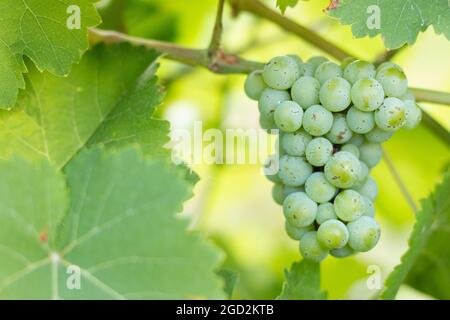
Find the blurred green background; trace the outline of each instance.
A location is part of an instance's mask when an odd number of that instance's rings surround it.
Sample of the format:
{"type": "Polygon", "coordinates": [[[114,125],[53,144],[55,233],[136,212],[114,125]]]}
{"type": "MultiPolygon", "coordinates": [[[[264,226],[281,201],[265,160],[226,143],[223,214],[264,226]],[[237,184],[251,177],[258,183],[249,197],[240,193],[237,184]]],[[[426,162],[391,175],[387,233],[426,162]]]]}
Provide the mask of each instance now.
{"type": "MultiPolygon", "coordinates": [[[[284,220],[281,208],[274,203],[271,196],[271,183],[262,175],[259,165],[196,165],[192,168],[202,177],[195,190],[195,197],[185,205],[184,214],[192,219],[192,228],[202,230],[226,252],[225,266],[239,274],[239,280],[233,298],[252,299],[272,299],[280,293],[285,269],[300,258],[296,242],[289,239],[284,230],[284,220]]],[[[257,103],[246,98],[243,91],[244,75],[215,75],[204,69],[187,67],[168,60],[162,60],[158,76],[167,89],[167,96],[157,115],[169,120],[173,128],[191,129],[195,120],[202,120],[204,128],[259,128],[257,103]]],[[[328,258],[322,265],[322,288],[327,291],[331,299],[368,299],[374,292],[369,292],[365,284],[368,275],[366,266],[378,264],[384,277],[390,273],[407,247],[407,240],[415,221],[414,214],[401,192],[386,164],[383,160],[372,172],[380,191],[376,201],[377,219],[382,227],[382,237],[377,247],[370,252],[344,259],[328,258]]],[[[173,42],[191,47],[204,48],[209,41],[214,22],[217,0],[104,0],[98,4],[104,21],[101,28],[120,30],[134,35],[173,42]]],[[[400,130],[385,146],[398,172],[418,207],[420,199],[426,197],[441,178],[450,161],[450,149],[422,125],[412,131],[400,130]]],[[[316,54],[331,57],[271,23],[244,12],[232,19],[230,7],[226,6],[224,20],[223,49],[246,58],[263,62],[277,55],[295,53],[306,59],[316,54]]],[[[430,29],[419,35],[416,45],[403,49],[393,60],[404,68],[411,86],[450,92],[450,42],[430,29]]],[[[288,9],[286,15],[361,58],[371,61],[384,50],[381,39],[354,39],[349,28],[326,16],[323,12],[329,0],[301,1],[295,9],[288,9]]],[[[450,107],[422,103],[422,107],[449,130],[450,128],[450,107]]],[[[397,298],[428,298],[421,293],[403,286],[397,298]]],[[[266,4],[275,10],[275,0],[267,0],[266,4]]]]}

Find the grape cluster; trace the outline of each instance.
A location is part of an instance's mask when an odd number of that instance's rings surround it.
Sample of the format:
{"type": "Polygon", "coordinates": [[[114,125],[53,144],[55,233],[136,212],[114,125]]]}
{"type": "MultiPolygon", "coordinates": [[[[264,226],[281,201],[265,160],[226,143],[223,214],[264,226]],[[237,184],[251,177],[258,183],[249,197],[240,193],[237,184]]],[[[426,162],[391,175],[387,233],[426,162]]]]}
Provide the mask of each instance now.
{"type": "Polygon", "coordinates": [[[275,201],[282,206],[286,221],[286,232],[292,239],[300,241],[300,251],[304,258],[319,262],[330,254],[335,257],[346,257],[355,253],[370,251],[377,243],[380,236],[380,226],[375,220],[374,201],[378,192],[377,184],[369,175],[372,168],[378,164],[382,156],[381,144],[391,138],[394,132],[401,128],[413,128],[421,121],[421,112],[408,88],[407,78],[400,66],[390,62],[383,63],[376,68],[373,64],[348,57],[339,65],[322,57],[313,57],[305,62],[295,55],[273,57],[262,70],[254,71],[247,77],[244,88],[248,97],[258,101],[261,127],[265,129],[279,129],[279,168],[278,173],[266,176],[274,183],[272,194],[275,201]]]}

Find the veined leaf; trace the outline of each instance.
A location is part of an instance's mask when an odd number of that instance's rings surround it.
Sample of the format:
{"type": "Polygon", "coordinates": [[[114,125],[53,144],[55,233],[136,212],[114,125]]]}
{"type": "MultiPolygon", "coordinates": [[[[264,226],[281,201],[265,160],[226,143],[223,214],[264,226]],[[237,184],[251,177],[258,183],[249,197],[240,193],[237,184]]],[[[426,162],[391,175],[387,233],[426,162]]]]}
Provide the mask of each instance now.
{"type": "Polygon", "coordinates": [[[151,119],[155,107],[161,102],[163,95],[156,82],[154,61],[159,56],[156,52],[124,44],[107,46],[99,45],[84,56],[80,64],[75,66],[68,77],[62,78],[46,73],[41,73],[35,70],[29,74],[27,90],[21,95],[19,108],[11,112],[0,110],[0,158],[8,158],[12,153],[28,158],[37,158],[44,157],[60,169],[82,148],[87,144],[110,144],[121,145],[132,142],[139,143],[150,153],[154,152],[161,153],[163,149],[154,147],[164,145],[167,141],[168,122],[151,119]]]}
{"type": "Polygon", "coordinates": [[[326,300],[326,293],[320,290],[320,264],[305,259],[300,262],[297,262],[292,265],[291,270],[285,272],[286,279],[281,293],[278,299],[285,300],[326,300]]]}
{"type": "Polygon", "coordinates": [[[1,23],[0,38],[0,109],[10,109],[15,103],[19,90],[25,88],[25,83],[22,74],[27,71],[22,57],[27,56],[34,62],[39,70],[47,70],[52,73],[59,76],[67,75],[71,68],[72,64],[78,62],[83,52],[88,49],[87,28],[97,25],[100,21],[92,0],[2,0],[0,4],[0,19],[1,23]]]}
{"type": "Polygon", "coordinates": [[[429,26],[433,26],[436,33],[445,35],[447,39],[450,39],[450,5],[448,0],[342,0],[338,2],[337,7],[328,11],[330,15],[339,19],[343,25],[352,25],[352,32],[355,37],[359,38],[367,36],[372,37],[380,34],[384,41],[386,48],[393,49],[398,48],[406,44],[412,44],[415,42],[419,32],[426,30],[429,26]]]}
{"type": "Polygon", "coordinates": [[[217,251],[197,235],[186,232],[187,222],[175,217],[182,204],[191,194],[191,185],[177,169],[161,160],[145,158],[134,149],[124,149],[114,152],[94,148],[83,150],[65,169],[67,179],[44,160],[31,163],[17,159],[0,162],[0,262],[0,299],[170,299],[193,298],[223,298],[222,283],[214,271],[220,262],[220,256],[217,251]],[[80,276],[79,289],[73,277],[80,276]]]}
{"type": "Polygon", "coordinates": [[[382,294],[382,299],[394,299],[402,283],[405,282],[413,287],[439,299],[450,299],[450,249],[449,245],[450,241],[450,171],[448,171],[443,181],[428,198],[422,201],[422,207],[421,211],[417,213],[417,221],[409,240],[409,248],[402,258],[400,263],[388,277],[385,284],[386,288],[382,294]]]}

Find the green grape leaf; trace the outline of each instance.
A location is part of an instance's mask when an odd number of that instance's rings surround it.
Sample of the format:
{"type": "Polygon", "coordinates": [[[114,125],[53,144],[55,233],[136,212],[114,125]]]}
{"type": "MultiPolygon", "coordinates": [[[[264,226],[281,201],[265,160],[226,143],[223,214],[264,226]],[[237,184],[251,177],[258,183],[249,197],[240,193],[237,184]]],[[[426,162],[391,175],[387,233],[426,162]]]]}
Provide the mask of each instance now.
{"type": "Polygon", "coordinates": [[[87,29],[100,23],[100,18],[95,8],[94,0],[45,0],[45,6],[42,0],[2,0],[0,4],[0,19],[2,26],[0,33],[0,109],[9,109],[14,106],[20,89],[24,89],[26,85],[22,75],[27,71],[23,60],[25,56],[31,59],[36,65],[39,70],[46,70],[56,75],[61,76],[68,74],[72,65],[80,60],[82,53],[88,49],[87,29]]]}
{"type": "Polygon", "coordinates": [[[63,168],[75,154],[86,145],[103,144],[120,146],[129,143],[139,143],[150,153],[166,153],[163,149],[154,147],[163,145],[169,140],[166,136],[168,129],[167,122],[151,119],[156,106],[161,102],[163,95],[161,88],[157,85],[155,76],[157,53],[140,47],[135,47],[125,44],[106,46],[100,45],[85,54],[80,64],[75,66],[69,76],[64,78],[58,77],[46,72],[41,73],[36,70],[29,73],[27,90],[23,92],[19,100],[19,107],[12,111],[0,111],[0,158],[6,159],[13,153],[26,158],[34,158],[45,157],[58,168],[63,168]]]}
{"type": "Polygon", "coordinates": [[[217,272],[217,274],[224,279],[224,291],[226,294],[228,299],[231,299],[236,285],[239,280],[239,274],[236,272],[229,269],[222,269],[217,272]]]}
{"type": "Polygon", "coordinates": [[[294,7],[297,5],[298,1],[299,0],[277,0],[277,6],[284,15],[286,8],[288,7],[294,7]]]}
{"type": "Polygon", "coordinates": [[[450,3],[446,0],[345,0],[337,2],[337,5],[329,7],[328,12],[331,16],[339,19],[343,25],[352,25],[352,32],[355,37],[359,38],[367,36],[372,37],[380,34],[384,41],[386,48],[391,49],[398,48],[406,44],[413,44],[416,40],[419,33],[425,31],[429,26],[433,26],[436,33],[442,34],[448,39],[450,39],[450,3]]]}
{"type": "Polygon", "coordinates": [[[450,243],[450,200],[449,196],[450,192],[450,171],[448,171],[443,181],[428,198],[422,201],[422,208],[417,214],[417,221],[409,240],[409,249],[402,257],[401,262],[388,277],[385,284],[385,289],[381,296],[384,299],[394,299],[402,283],[404,282],[421,291],[440,299],[450,299],[450,248],[447,243],[450,243]]]}
{"type": "Polygon", "coordinates": [[[320,290],[320,264],[305,259],[300,262],[294,263],[289,271],[285,271],[285,277],[286,279],[281,294],[277,299],[284,300],[326,300],[327,294],[320,290]]]}
{"type": "Polygon", "coordinates": [[[0,161],[0,254],[0,299],[148,299],[223,298],[222,281],[215,271],[221,261],[221,254],[197,234],[186,231],[188,222],[174,215],[182,209],[182,203],[192,195],[192,186],[174,166],[163,160],[144,157],[134,148],[107,150],[100,148],[89,148],[80,152],[64,169],[66,180],[61,172],[44,160],[31,162],[18,159],[0,161]]]}

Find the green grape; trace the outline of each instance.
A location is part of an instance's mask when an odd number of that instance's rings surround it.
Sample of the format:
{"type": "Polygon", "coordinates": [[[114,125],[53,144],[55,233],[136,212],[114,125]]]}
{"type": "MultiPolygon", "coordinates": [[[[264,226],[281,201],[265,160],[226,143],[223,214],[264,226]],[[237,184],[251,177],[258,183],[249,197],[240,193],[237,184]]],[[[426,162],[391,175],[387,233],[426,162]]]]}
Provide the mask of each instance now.
{"type": "Polygon", "coordinates": [[[349,223],[347,226],[349,233],[349,246],[356,251],[361,252],[365,252],[371,250],[377,244],[380,237],[380,227],[378,223],[371,217],[367,216],[362,216],[356,220],[349,223]]]}
{"type": "Polygon", "coordinates": [[[408,82],[406,77],[404,73],[401,69],[394,67],[386,67],[381,69],[377,72],[376,79],[382,86],[384,90],[386,96],[391,97],[400,97],[405,94],[408,87],[408,82]]]}
{"type": "Polygon", "coordinates": [[[276,183],[278,184],[274,184],[272,188],[272,196],[275,202],[278,204],[282,205],[285,197],[284,196],[284,191],[283,186],[284,185],[276,183]]]}
{"type": "Polygon", "coordinates": [[[336,113],[333,115],[334,119],[333,124],[330,131],[326,134],[327,139],[329,139],[332,143],[337,144],[343,144],[347,142],[351,139],[352,135],[352,132],[348,126],[345,115],[341,113],[336,113]]]}
{"type": "Polygon", "coordinates": [[[280,158],[280,166],[278,174],[284,184],[290,186],[295,187],[302,186],[306,180],[312,172],[312,166],[301,157],[296,157],[285,155],[280,158]]]}
{"type": "Polygon", "coordinates": [[[360,165],[360,174],[357,181],[353,187],[354,189],[360,187],[365,182],[369,175],[370,171],[368,167],[363,161],[359,161],[360,165]]]}
{"type": "Polygon", "coordinates": [[[312,225],[305,227],[300,228],[290,225],[286,220],[285,224],[285,228],[286,232],[291,239],[299,241],[306,233],[314,230],[314,226],[312,225]]]}
{"type": "Polygon", "coordinates": [[[303,115],[303,110],[296,102],[292,101],[285,101],[277,105],[279,106],[275,109],[274,116],[274,120],[278,128],[286,132],[293,132],[297,130],[301,127],[302,123],[303,115]]]}
{"type": "Polygon", "coordinates": [[[340,258],[344,258],[352,255],[356,252],[348,245],[344,246],[344,247],[331,250],[330,253],[333,257],[340,258]]]}
{"type": "Polygon", "coordinates": [[[365,78],[375,78],[376,73],[375,68],[373,65],[365,61],[357,60],[356,60],[347,65],[348,66],[344,69],[343,76],[344,78],[352,84],[353,84],[358,81],[357,80],[365,78]]]}
{"type": "Polygon", "coordinates": [[[303,61],[298,55],[294,54],[288,54],[287,56],[295,60],[297,64],[298,67],[300,68],[303,63],[303,61]]]}
{"type": "Polygon", "coordinates": [[[377,80],[370,78],[361,78],[354,83],[351,90],[351,99],[355,107],[362,111],[368,112],[369,111],[373,111],[380,107],[383,102],[385,94],[382,86],[377,80]]]}
{"type": "Polygon", "coordinates": [[[289,195],[295,192],[305,192],[304,186],[298,187],[293,187],[284,185],[283,189],[284,191],[284,196],[285,198],[289,195]]]}
{"type": "Polygon", "coordinates": [[[375,111],[375,121],[378,127],[383,130],[388,131],[395,131],[399,129],[404,126],[406,122],[406,118],[407,108],[402,100],[392,97],[385,99],[382,105],[379,109],[375,111]]]}
{"type": "Polygon", "coordinates": [[[373,112],[364,112],[352,106],[348,111],[346,115],[346,121],[348,126],[353,132],[361,134],[367,133],[373,129],[375,125],[374,116],[373,112]]]}
{"type": "Polygon", "coordinates": [[[335,153],[325,165],[324,170],[325,175],[328,181],[335,186],[339,188],[349,188],[353,186],[358,180],[361,173],[361,169],[359,161],[354,155],[348,152],[344,151],[340,151],[335,153]]]}
{"type": "Polygon", "coordinates": [[[334,196],[336,192],[336,188],[327,181],[323,172],[313,172],[308,178],[305,183],[305,187],[306,193],[312,200],[318,203],[322,203],[330,201],[334,196]]]}
{"type": "Polygon", "coordinates": [[[374,205],[372,200],[365,196],[363,196],[364,201],[365,203],[365,207],[366,209],[363,215],[366,216],[372,217],[372,219],[375,215],[375,210],[374,205]]]}
{"type": "Polygon", "coordinates": [[[341,151],[346,151],[351,153],[357,158],[359,158],[359,148],[356,146],[352,144],[346,143],[348,144],[343,145],[341,149],[341,151]]]}
{"type": "Polygon", "coordinates": [[[345,224],[338,220],[334,219],[326,221],[320,225],[317,231],[317,239],[320,245],[328,249],[335,249],[344,247],[348,243],[349,233],[345,224]]]}
{"type": "Polygon", "coordinates": [[[330,219],[337,219],[337,216],[334,209],[334,205],[329,202],[319,204],[316,217],[316,221],[319,225],[330,219]]]}
{"type": "Polygon", "coordinates": [[[359,147],[363,142],[364,144],[364,136],[359,134],[353,134],[351,139],[347,142],[350,144],[352,144],[359,147]]]}
{"type": "Polygon", "coordinates": [[[326,258],[328,254],[328,250],[321,246],[318,241],[316,236],[317,232],[315,231],[311,231],[302,236],[300,243],[300,252],[304,258],[318,263],[326,258]]]}
{"type": "Polygon", "coordinates": [[[298,227],[305,227],[311,225],[314,221],[316,217],[317,211],[317,204],[312,200],[303,192],[296,192],[291,194],[286,197],[283,203],[283,212],[285,216],[287,221],[293,226],[298,227]]]}
{"type": "Polygon", "coordinates": [[[400,97],[399,98],[405,102],[405,101],[410,100],[414,102],[416,102],[415,96],[414,95],[411,90],[407,89],[405,93],[406,94],[404,94],[400,97]]]}
{"type": "Polygon", "coordinates": [[[341,65],[341,70],[345,70],[345,69],[348,65],[356,60],[355,58],[351,57],[346,57],[346,58],[342,60],[341,65]]]}
{"type": "Polygon", "coordinates": [[[356,191],[362,195],[368,197],[370,200],[374,201],[376,198],[378,194],[378,189],[377,185],[375,181],[372,177],[368,176],[364,183],[361,185],[354,188],[355,192],[356,191]]]}
{"type": "Polygon", "coordinates": [[[306,147],[312,139],[311,135],[302,129],[292,133],[286,133],[282,135],[281,142],[282,146],[288,155],[295,156],[305,156],[306,147]]]}
{"type": "Polygon", "coordinates": [[[326,134],[331,128],[333,124],[333,115],[331,112],[319,105],[313,105],[307,109],[304,113],[303,122],[303,126],[305,130],[309,133],[314,136],[320,136],[326,134]]]}
{"type": "Polygon", "coordinates": [[[375,126],[371,131],[365,134],[365,136],[368,142],[377,143],[382,143],[388,140],[392,137],[393,133],[394,132],[385,131],[380,129],[379,127],[375,126]]]}
{"type": "Polygon", "coordinates": [[[422,113],[420,108],[419,107],[414,101],[410,100],[404,100],[404,102],[406,109],[406,122],[404,126],[405,128],[412,129],[416,127],[421,121],[422,117],[422,113]]]}
{"type": "Polygon", "coordinates": [[[300,70],[299,75],[300,77],[305,76],[311,76],[311,78],[314,74],[315,68],[313,64],[309,63],[302,63],[300,66],[300,70]]]}
{"type": "Polygon", "coordinates": [[[350,189],[341,191],[336,197],[334,201],[334,206],[336,214],[341,220],[347,222],[356,220],[364,214],[366,210],[365,206],[365,202],[362,195],[355,191],[350,189]]]}
{"type": "Polygon", "coordinates": [[[321,64],[316,68],[315,73],[315,78],[322,84],[326,82],[328,80],[335,77],[341,77],[342,75],[342,71],[340,67],[340,66],[335,63],[328,61],[321,64]]]}
{"type": "Polygon", "coordinates": [[[278,156],[276,155],[270,155],[265,161],[263,167],[263,173],[268,180],[274,183],[280,183],[282,182],[277,173],[275,173],[275,167],[274,167],[278,161],[278,156]]]}
{"type": "Polygon", "coordinates": [[[319,138],[315,138],[307,145],[306,150],[306,158],[309,163],[314,166],[319,167],[324,166],[331,157],[333,153],[333,146],[330,141],[324,138],[320,137],[319,138]]]}
{"type": "Polygon", "coordinates": [[[262,72],[261,70],[258,70],[251,72],[247,77],[245,81],[244,88],[244,90],[246,94],[250,99],[257,100],[259,99],[263,90],[267,87],[263,80],[262,76],[262,72]]]}
{"type": "Polygon", "coordinates": [[[282,102],[290,100],[290,94],[286,91],[279,90],[267,88],[262,91],[259,101],[258,106],[260,113],[264,116],[269,118],[272,117],[275,110],[278,105],[282,102]]]}
{"type": "Polygon", "coordinates": [[[278,129],[274,121],[273,116],[274,115],[266,116],[260,114],[259,117],[259,123],[261,128],[265,130],[269,130],[270,133],[270,130],[278,129]]]}
{"type": "Polygon", "coordinates": [[[293,84],[300,76],[300,71],[298,66],[296,60],[291,57],[287,56],[279,56],[271,59],[265,66],[262,75],[265,83],[270,87],[274,89],[283,90],[289,89],[293,84]]]}
{"type": "Polygon", "coordinates": [[[389,61],[388,61],[381,63],[377,68],[377,70],[376,68],[377,73],[381,70],[387,68],[393,67],[403,71],[401,67],[398,65],[389,61]]]}
{"type": "Polygon", "coordinates": [[[309,64],[313,65],[314,69],[315,70],[323,63],[328,61],[328,59],[322,56],[313,56],[307,60],[307,63],[311,63],[309,64]]]}
{"type": "Polygon", "coordinates": [[[335,112],[343,111],[350,105],[351,101],[350,97],[351,85],[344,79],[340,77],[336,77],[326,81],[322,86],[319,92],[319,99],[323,107],[330,111],[335,112]]]}
{"type": "Polygon", "coordinates": [[[292,85],[291,92],[292,100],[296,102],[304,109],[306,109],[315,104],[319,104],[319,97],[320,83],[314,78],[310,76],[302,76],[292,85]]]}
{"type": "Polygon", "coordinates": [[[359,147],[360,151],[360,158],[369,168],[373,168],[374,167],[380,162],[382,155],[382,150],[380,144],[374,143],[364,143],[359,147]]]}

